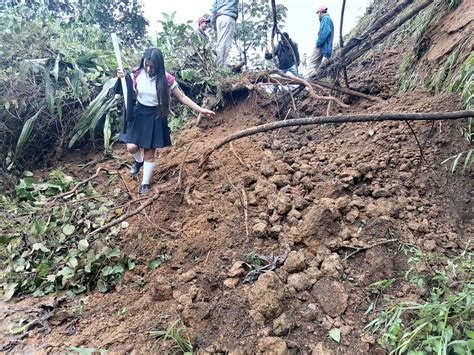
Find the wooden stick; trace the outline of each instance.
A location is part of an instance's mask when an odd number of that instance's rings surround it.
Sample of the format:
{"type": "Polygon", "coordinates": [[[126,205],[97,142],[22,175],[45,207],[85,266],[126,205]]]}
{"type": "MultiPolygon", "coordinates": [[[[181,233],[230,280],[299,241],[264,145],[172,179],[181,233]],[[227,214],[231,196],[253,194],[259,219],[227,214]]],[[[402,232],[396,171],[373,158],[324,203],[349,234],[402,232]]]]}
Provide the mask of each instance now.
{"type": "Polygon", "coordinates": [[[52,197],[48,202],[53,202],[61,198],[70,196],[71,195],[75,193],[79,188],[80,187],[86,184],[90,181],[98,177],[101,171],[106,169],[102,167],[97,168],[97,169],[95,174],[85,180],[84,180],[79,183],[72,189],[66,192],[57,195],[52,197]]]}
{"type": "Polygon", "coordinates": [[[232,142],[230,144],[230,149],[231,151],[240,163],[243,166],[247,169],[249,169],[249,166],[243,162],[243,161],[240,157],[236,152],[234,149],[232,142]]]}

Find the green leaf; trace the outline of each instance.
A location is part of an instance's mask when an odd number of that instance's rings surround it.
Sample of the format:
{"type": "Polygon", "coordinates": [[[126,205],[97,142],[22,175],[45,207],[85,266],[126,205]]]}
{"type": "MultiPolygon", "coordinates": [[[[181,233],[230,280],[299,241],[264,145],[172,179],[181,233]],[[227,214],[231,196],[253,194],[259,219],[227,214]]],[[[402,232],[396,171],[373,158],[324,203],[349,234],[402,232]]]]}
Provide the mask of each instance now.
{"type": "Polygon", "coordinates": [[[149,268],[154,269],[158,268],[162,263],[162,260],[159,258],[155,258],[157,259],[152,259],[148,264],[149,268]]]}
{"type": "Polygon", "coordinates": [[[48,225],[46,222],[42,221],[38,221],[34,223],[33,228],[34,226],[34,231],[37,235],[41,235],[45,233],[47,230],[48,225]]]}
{"type": "Polygon", "coordinates": [[[75,269],[78,265],[78,261],[77,258],[73,257],[69,259],[68,264],[71,268],[75,269]]]}
{"type": "Polygon", "coordinates": [[[66,224],[66,226],[65,224],[62,230],[65,235],[68,236],[72,235],[75,231],[75,227],[74,226],[70,224],[66,224]]]}
{"type": "Polygon", "coordinates": [[[89,245],[88,241],[86,240],[88,239],[83,239],[79,241],[78,246],[78,250],[81,251],[86,251],[88,249],[89,245]]]}
{"type": "Polygon", "coordinates": [[[43,243],[34,243],[32,249],[33,247],[33,251],[41,250],[41,251],[45,253],[50,252],[50,251],[46,246],[45,247],[43,243]]]}
{"type": "Polygon", "coordinates": [[[104,293],[108,291],[108,289],[107,285],[105,281],[101,279],[99,279],[97,285],[98,290],[102,293],[104,293]]]}
{"type": "Polygon", "coordinates": [[[111,249],[106,253],[106,257],[109,258],[116,257],[120,255],[120,249],[117,247],[115,247],[111,249]]]}
{"type": "Polygon", "coordinates": [[[7,301],[11,299],[15,293],[17,289],[19,284],[16,282],[14,283],[9,283],[3,284],[4,296],[4,300],[7,301]]]}
{"type": "Polygon", "coordinates": [[[110,141],[112,133],[110,119],[110,112],[108,112],[105,119],[103,131],[104,139],[104,150],[107,151],[110,149],[110,141]]]}
{"type": "Polygon", "coordinates": [[[25,144],[28,140],[32,132],[34,124],[37,118],[41,112],[41,108],[37,113],[26,121],[25,122],[23,126],[15,149],[15,153],[12,162],[7,169],[8,171],[12,168],[14,163],[19,156],[25,144]]]}
{"type": "Polygon", "coordinates": [[[341,333],[340,329],[336,328],[334,328],[329,331],[329,337],[333,340],[338,343],[340,343],[341,337],[341,333]]]}
{"type": "Polygon", "coordinates": [[[108,276],[112,274],[113,272],[113,267],[109,266],[107,266],[102,269],[102,275],[104,276],[108,276]]]}

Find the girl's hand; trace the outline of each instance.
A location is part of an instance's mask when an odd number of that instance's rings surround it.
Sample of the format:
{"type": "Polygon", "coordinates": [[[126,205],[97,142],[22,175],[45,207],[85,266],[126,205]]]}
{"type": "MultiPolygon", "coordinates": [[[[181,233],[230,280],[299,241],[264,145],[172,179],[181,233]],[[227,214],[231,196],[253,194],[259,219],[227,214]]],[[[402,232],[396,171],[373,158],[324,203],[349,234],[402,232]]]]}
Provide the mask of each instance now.
{"type": "Polygon", "coordinates": [[[117,76],[118,78],[122,78],[125,77],[125,71],[122,69],[118,69],[116,70],[117,76]]]}
{"type": "Polygon", "coordinates": [[[211,117],[215,115],[215,112],[204,108],[200,107],[199,112],[200,113],[208,117],[211,117]]]}

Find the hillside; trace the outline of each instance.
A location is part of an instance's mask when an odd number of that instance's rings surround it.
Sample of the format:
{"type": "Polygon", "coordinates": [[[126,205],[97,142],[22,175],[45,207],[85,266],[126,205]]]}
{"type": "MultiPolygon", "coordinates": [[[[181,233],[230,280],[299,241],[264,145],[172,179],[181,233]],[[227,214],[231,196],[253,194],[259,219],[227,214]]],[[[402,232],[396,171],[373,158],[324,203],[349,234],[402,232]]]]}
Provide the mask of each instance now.
{"type": "MultiPolygon", "coordinates": [[[[281,353],[343,354],[382,353],[381,333],[367,326],[395,301],[423,302],[431,297],[436,276],[460,256],[471,255],[473,233],[472,168],[461,174],[462,162],[453,174],[450,165],[441,162],[472,147],[459,133],[467,128],[467,120],[325,124],[277,130],[243,138],[221,148],[201,167],[197,158],[219,140],[242,129],[277,120],[275,111],[288,112],[291,102],[283,110],[276,104],[268,105],[269,96],[259,89],[237,95],[213,119],[203,118],[202,129],[190,123],[173,137],[174,145],[161,151],[157,159],[158,172],[154,177],[154,200],[95,248],[111,245],[119,247],[123,255],[133,255],[134,267],[124,272],[113,290],[103,294],[96,289],[77,295],[63,293],[34,298],[26,294],[0,304],[1,351],[16,353],[55,353],[76,350],[135,354],[192,351],[198,353],[281,353]],[[168,339],[156,331],[170,331],[168,339]]],[[[351,88],[378,98],[376,102],[354,97],[341,97],[350,107],[332,106],[314,100],[306,93],[301,94],[287,118],[392,112],[443,112],[463,110],[467,104],[460,94],[445,89],[473,51],[473,23],[461,15],[472,9],[472,1],[464,1],[441,22],[432,18],[420,39],[395,40],[399,32],[347,68],[351,88]],[[402,70],[411,50],[424,43],[427,49],[411,62],[409,73],[402,70]],[[443,68],[448,68],[443,80],[426,82],[443,68]]],[[[113,159],[75,151],[60,163],[65,174],[81,181],[93,176],[99,167],[107,171],[90,181],[96,193],[112,203],[103,205],[120,216],[133,211],[143,201],[137,193],[139,182],[129,177],[125,149],[115,144],[113,159]]],[[[453,271],[446,276],[453,292],[465,285],[464,274],[453,271]]],[[[50,168],[33,172],[36,177],[48,177],[50,168]]],[[[63,200],[73,210],[75,200],[63,200]]],[[[250,75],[243,73],[242,82],[248,83],[250,75]]],[[[472,313],[472,304],[467,304],[467,314],[472,313]]]]}

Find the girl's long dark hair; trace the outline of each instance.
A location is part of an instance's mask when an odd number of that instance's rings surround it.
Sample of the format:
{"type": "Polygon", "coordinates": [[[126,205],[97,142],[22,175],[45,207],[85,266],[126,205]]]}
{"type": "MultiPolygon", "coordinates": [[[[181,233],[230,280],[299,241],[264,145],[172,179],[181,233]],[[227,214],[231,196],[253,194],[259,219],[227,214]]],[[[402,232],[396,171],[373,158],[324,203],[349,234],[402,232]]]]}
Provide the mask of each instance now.
{"type": "Polygon", "coordinates": [[[160,49],[156,48],[147,48],[144,52],[142,59],[141,58],[139,69],[145,69],[145,59],[151,62],[153,66],[153,70],[150,76],[156,78],[156,89],[158,101],[158,117],[165,117],[169,114],[170,98],[169,86],[167,81],[164,63],[164,58],[162,53],[160,49]]]}

